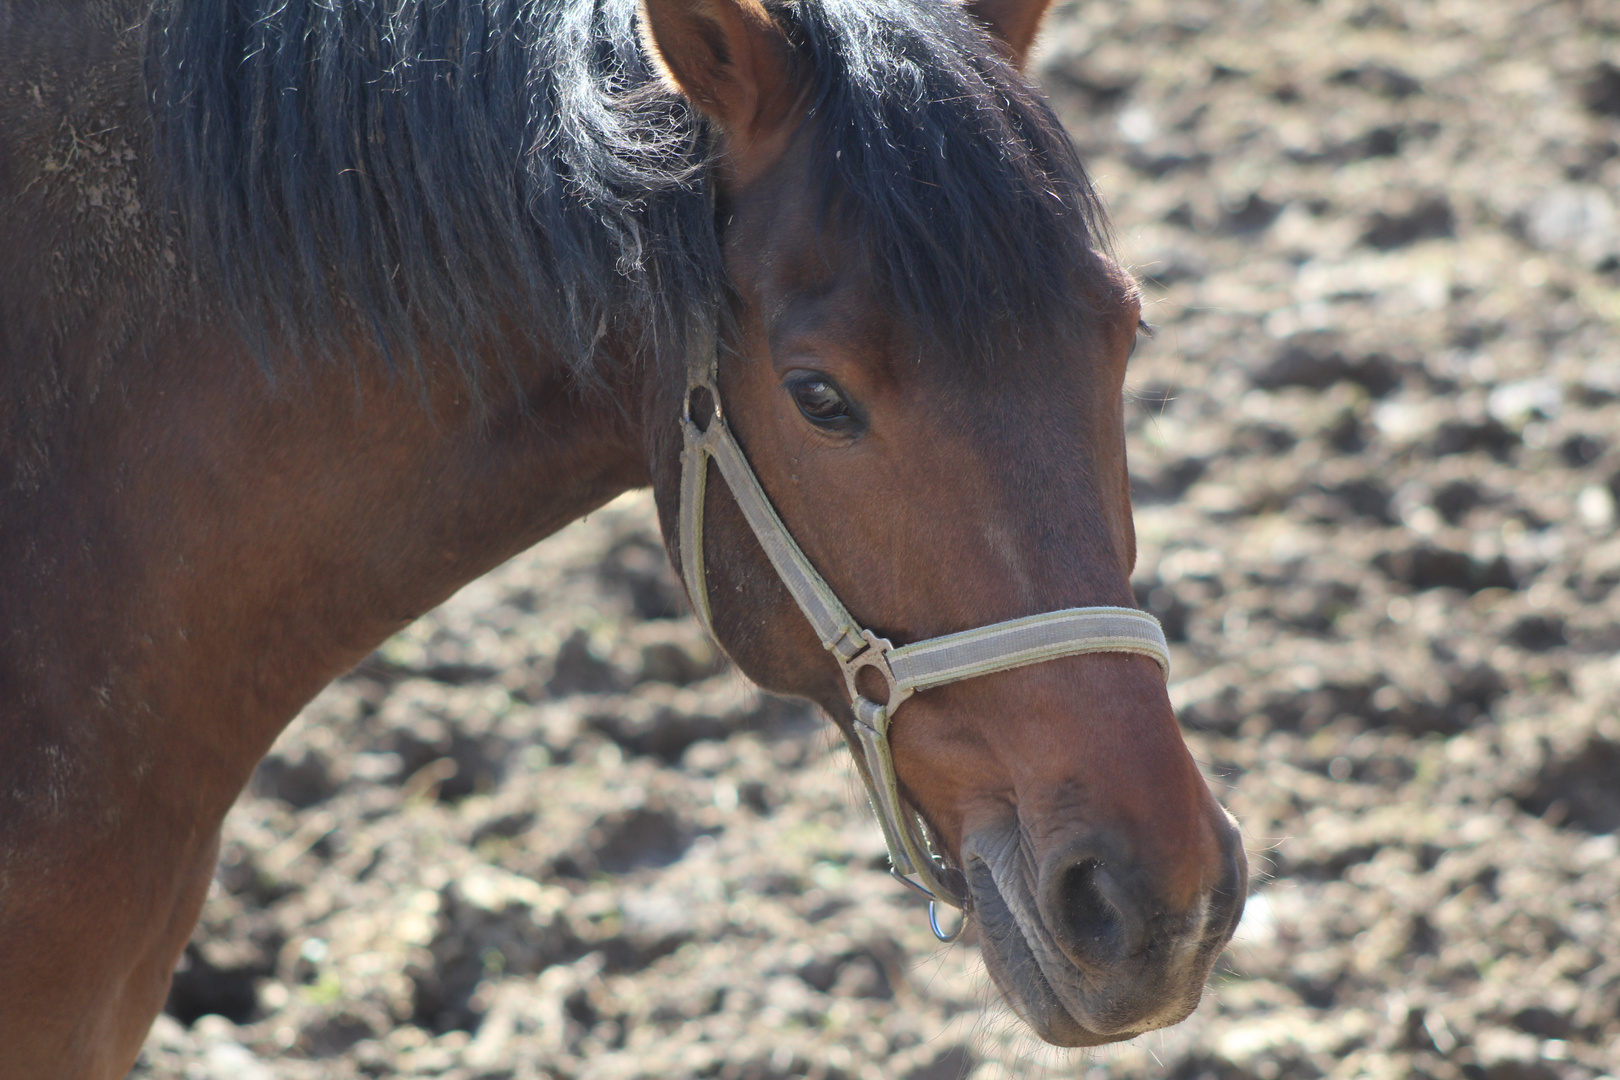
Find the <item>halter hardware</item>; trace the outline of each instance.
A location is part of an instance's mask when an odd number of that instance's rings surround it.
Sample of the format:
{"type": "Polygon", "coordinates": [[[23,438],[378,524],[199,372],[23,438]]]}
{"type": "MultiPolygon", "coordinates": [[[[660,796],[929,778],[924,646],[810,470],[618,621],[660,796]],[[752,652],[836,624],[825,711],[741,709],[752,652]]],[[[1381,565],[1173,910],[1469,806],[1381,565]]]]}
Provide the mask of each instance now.
{"type": "Polygon", "coordinates": [[[888,733],[895,711],[918,691],[972,677],[1065,656],[1104,652],[1134,653],[1154,659],[1168,680],[1169,660],[1167,641],[1156,619],[1138,609],[1106,606],[1068,609],[1027,616],[897,647],[858,623],[807,558],[776,513],[724,418],[718,386],[718,354],[711,338],[693,352],[680,422],[684,437],[678,530],[681,570],[689,599],[702,626],[714,636],[703,546],[703,519],[709,464],[712,459],[781,580],[843,672],[854,720],[845,733],[884,835],[894,877],[929,899],[930,928],[941,941],[955,941],[965,926],[969,895],[962,872],[945,864],[931,849],[926,825],[900,794],[888,733]],[[856,681],[867,668],[874,669],[885,685],[885,701],[876,703],[863,695],[856,681]],[[940,930],[936,905],[944,904],[963,910],[962,923],[949,935],[940,930]],[[694,414],[700,391],[707,392],[709,416],[694,414]]]}

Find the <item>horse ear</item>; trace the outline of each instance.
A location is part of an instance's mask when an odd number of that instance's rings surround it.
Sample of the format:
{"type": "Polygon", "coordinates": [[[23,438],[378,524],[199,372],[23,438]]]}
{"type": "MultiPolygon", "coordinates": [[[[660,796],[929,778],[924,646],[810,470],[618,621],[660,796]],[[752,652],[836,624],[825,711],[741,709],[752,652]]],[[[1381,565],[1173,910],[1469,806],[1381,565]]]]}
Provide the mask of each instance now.
{"type": "Polygon", "coordinates": [[[985,25],[991,34],[1005,44],[1011,61],[1019,68],[1023,67],[1045,14],[1053,0],[968,0],[966,5],[968,12],[985,25]]]}
{"type": "Polygon", "coordinates": [[[724,131],[734,144],[748,145],[785,118],[788,106],[794,101],[790,43],[759,0],[642,0],[642,30],[649,51],[669,82],[724,131]]]}

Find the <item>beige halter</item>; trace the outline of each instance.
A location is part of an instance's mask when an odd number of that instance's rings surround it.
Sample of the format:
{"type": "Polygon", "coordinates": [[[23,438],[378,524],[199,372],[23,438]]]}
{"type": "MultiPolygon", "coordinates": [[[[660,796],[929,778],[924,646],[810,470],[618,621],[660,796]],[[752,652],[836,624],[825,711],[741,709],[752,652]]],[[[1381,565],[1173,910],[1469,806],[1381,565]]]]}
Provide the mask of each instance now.
{"type": "Polygon", "coordinates": [[[933,855],[918,815],[906,807],[900,794],[887,732],[896,709],[916,692],[963,679],[1066,656],[1104,652],[1134,653],[1151,657],[1169,678],[1167,641],[1156,618],[1136,609],[1107,606],[1067,609],[1028,616],[896,647],[858,624],[806,557],[778,517],[724,419],[718,388],[717,351],[706,347],[693,355],[681,425],[684,433],[678,541],[684,581],[693,608],[706,631],[713,632],[703,549],[703,518],[709,459],[713,459],[762,548],[820,639],[842,667],[855,718],[847,736],[884,834],[895,877],[930,899],[930,923],[940,940],[955,940],[940,930],[934,906],[937,901],[965,910],[968,896],[963,876],[933,855]],[[876,670],[887,685],[887,699],[880,703],[868,699],[857,690],[857,675],[868,666],[876,670]],[[708,391],[714,410],[705,427],[693,415],[693,399],[697,390],[708,391]]]}

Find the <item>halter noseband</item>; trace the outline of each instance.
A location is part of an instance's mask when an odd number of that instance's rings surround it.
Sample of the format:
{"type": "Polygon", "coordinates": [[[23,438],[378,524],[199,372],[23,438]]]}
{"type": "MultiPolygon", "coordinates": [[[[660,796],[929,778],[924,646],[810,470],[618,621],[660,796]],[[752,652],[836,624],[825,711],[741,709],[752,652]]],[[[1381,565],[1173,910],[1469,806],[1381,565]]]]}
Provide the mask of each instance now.
{"type": "Polygon", "coordinates": [[[1066,656],[1104,652],[1135,653],[1153,658],[1168,680],[1169,660],[1167,642],[1157,619],[1137,609],[1107,606],[1066,609],[1014,619],[898,647],[860,626],[801,550],[776,513],[725,420],[718,391],[717,349],[709,345],[693,352],[681,425],[684,436],[678,534],[683,579],[696,615],[712,637],[713,629],[703,551],[703,519],[709,460],[714,459],[737,504],[781,580],[843,671],[855,720],[846,734],[883,832],[895,878],[930,899],[930,926],[942,941],[954,940],[962,928],[947,936],[939,927],[934,904],[944,903],[965,911],[969,897],[963,875],[933,855],[918,814],[905,806],[900,793],[887,733],[896,709],[918,691],[977,676],[1066,656]],[[884,702],[869,700],[857,688],[857,678],[864,668],[875,668],[887,688],[884,702]],[[693,415],[693,400],[698,390],[707,391],[713,407],[705,427],[693,415]]]}

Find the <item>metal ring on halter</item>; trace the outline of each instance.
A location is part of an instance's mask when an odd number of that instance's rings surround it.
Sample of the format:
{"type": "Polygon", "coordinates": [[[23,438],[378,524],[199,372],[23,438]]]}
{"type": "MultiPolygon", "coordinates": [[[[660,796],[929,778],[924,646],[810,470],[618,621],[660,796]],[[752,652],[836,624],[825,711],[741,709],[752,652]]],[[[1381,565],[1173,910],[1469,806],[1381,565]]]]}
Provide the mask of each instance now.
{"type": "Polygon", "coordinates": [[[928,907],[928,915],[930,927],[935,937],[942,943],[952,943],[961,937],[966,927],[968,916],[966,910],[960,911],[958,925],[954,932],[948,935],[941,930],[937,917],[937,910],[938,902],[930,899],[928,907]]]}
{"type": "Polygon", "coordinates": [[[968,916],[965,901],[961,910],[958,926],[952,934],[946,935],[940,928],[937,916],[937,908],[942,899],[924,886],[904,876],[892,866],[890,872],[893,878],[913,891],[928,899],[928,914],[930,927],[937,939],[943,943],[951,943],[960,938],[966,927],[968,916]]]}

